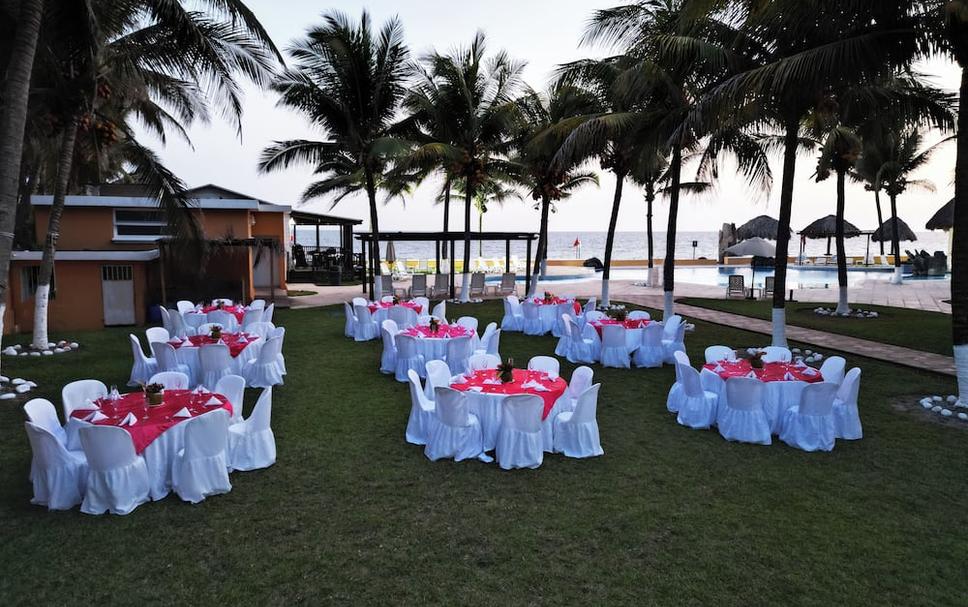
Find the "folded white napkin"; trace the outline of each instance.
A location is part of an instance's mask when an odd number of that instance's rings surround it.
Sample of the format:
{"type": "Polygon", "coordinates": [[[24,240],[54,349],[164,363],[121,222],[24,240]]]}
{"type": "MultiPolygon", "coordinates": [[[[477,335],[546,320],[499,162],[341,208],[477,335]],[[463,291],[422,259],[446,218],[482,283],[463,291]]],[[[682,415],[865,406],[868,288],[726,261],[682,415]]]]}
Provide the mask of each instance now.
{"type": "Polygon", "coordinates": [[[793,381],[796,379],[794,375],[790,372],[789,371],[785,373],[783,377],[784,381],[793,381]]]}
{"type": "Polygon", "coordinates": [[[222,405],[222,401],[213,396],[208,400],[208,401],[204,403],[204,405],[209,407],[216,406],[220,406],[222,405]]]}
{"type": "Polygon", "coordinates": [[[745,377],[755,379],[757,379],[757,377],[754,371],[751,370],[745,377]]]}
{"type": "Polygon", "coordinates": [[[718,362],[717,364],[713,370],[715,373],[721,373],[725,371],[724,367],[720,364],[718,362]]]}
{"type": "Polygon", "coordinates": [[[188,411],[187,407],[183,407],[183,408],[173,415],[173,417],[180,418],[189,418],[193,415],[188,411]]]}
{"type": "Polygon", "coordinates": [[[93,400],[88,398],[84,402],[78,409],[85,410],[96,410],[100,408],[93,400]]]}
{"type": "Polygon", "coordinates": [[[470,391],[478,393],[483,392],[483,388],[479,386],[472,386],[468,388],[468,391],[470,391]]]}
{"type": "Polygon", "coordinates": [[[482,381],[486,385],[500,385],[503,383],[498,379],[492,378],[482,381]]]}
{"type": "Polygon", "coordinates": [[[237,341],[239,343],[248,343],[248,341],[245,335],[241,335],[237,341]]]}
{"type": "Polygon", "coordinates": [[[103,420],[108,417],[99,411],[95,411],[83,419],[92,423],[97,422],[103,420]]]}
{"type": "Polygon", "coordinates": [[[807,367],[807,363],[801,358],[800,358],[796,361],[795,366],[800,368],[807,367]]]}
{"type": "Polygon", "coordinates": [[[546,375],[548,380],[553,381],[557,380],[559,376],[557,373],[553,372],[548,372],[546,375]]]}
{"type": "Polygon", "coordinates": [[[805,375],[812,376],[817,374],[817,370],[813,369],[814,368],[807,367],[803,372],[805,375]]]}
{"type": "Polygon", "coordinates": [[[182,343],[182,342],[181,338],[176,335],[171,338],[171,343],[175,343],[178,344],[182,343]]]}
{"type": "Polygon", "coordinates": [[[454,384],[462,384],[466,383],[467,379],[466,378],[463,374],[458,374],[460,375],[456,375],[451,378],[451,383],[454,384]]]}
{"type": "Polygon", "coordinates": [[[120,423],[121,426],[132,426],[137,423],[137,419],[133,413],[129,413],[120,423]]]}

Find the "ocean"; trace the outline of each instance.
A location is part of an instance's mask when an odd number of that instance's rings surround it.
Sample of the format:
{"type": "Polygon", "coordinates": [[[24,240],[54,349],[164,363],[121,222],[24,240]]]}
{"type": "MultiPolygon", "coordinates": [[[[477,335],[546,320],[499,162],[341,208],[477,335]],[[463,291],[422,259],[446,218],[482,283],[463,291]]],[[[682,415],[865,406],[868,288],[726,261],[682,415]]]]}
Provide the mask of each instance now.
{"type": "MultiPolygon", "coordinates": [[[[607,232],[549,232],[549,259],[586,259],[594,256],[603,259],[607,232]],[[580,247],[573,247],[576,240],[580,241],[580,247]]],[[[718,232],[678,232],[676,242],[676,259],[710,258],[715,260],[718,250],[718,232]]],[[[647,255],[646,232],[616,232],[613,259],[645,259],[647,255]]],[[[901,243],[901,249],[926,249],[929,253],[948,250],[948,233],[937,231],[917,232],[918,242],[901,243]]],[[[430,259],[434,257],[434,242],[394,242],[397,259],[430,259]]],[[[484,242],[472,241],[472,257],[482,256],[503,258],[505,251],[505,242],[484,242]]],[[[865,256],[867,237],[858,237],[845,240],[847,255],[865,256]]],[[[315,227],[296,227],[296,242],[308,246],[315,246],[315,227]]],[[[825,254],[827,245],[826,240],[807,240],[805,253],[809,256],[825,254]]],[[[658,258],[664,257],[666,242],[664,232],[655,232],[654,237],[654,255],[658,258]]],[[[320,231],[320,243],[324,246],[339,246],[338,231],[320,231]]],[[[526,251],[526,244],[512,242],[511,253],[524,260],[526,251]]],[[[791,255],[799,254],[799,239],[795,237],[791,244],[791,255]]],[[[870,242],[870,255],[876,255],[880,253],[878,243],[870,242]]],[[[463,242],[458,242],[455,248],[457,259],[463,256],[463,242]]],[[[358,252],[360,248],[358,241],[354,241],[354,249],[358,252]]],[[[832,253],[837,248],[832,242],[832,253]]]]}

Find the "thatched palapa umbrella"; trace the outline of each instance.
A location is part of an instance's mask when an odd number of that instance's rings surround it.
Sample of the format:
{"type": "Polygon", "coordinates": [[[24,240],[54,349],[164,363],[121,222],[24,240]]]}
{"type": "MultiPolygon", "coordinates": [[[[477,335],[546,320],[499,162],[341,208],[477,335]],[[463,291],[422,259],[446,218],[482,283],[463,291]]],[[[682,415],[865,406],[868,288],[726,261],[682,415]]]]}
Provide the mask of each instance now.
{"type": "MultiPolygon", "coordinates": [[[[873,234],[871,239],[877,242],[892,242],[894,232],[893,230],[894,218],[886,220],[873,234]]],[[[899,218],[897,218],[899,241],[916,241],[917,237],[908,224],[899,218]]]]}
{"type": "Polygon", "coordinates": [[[779,222],[775,219],[766,215],[760,215],[748,221],[737,229],[737,238],[741,241],[747,240],[753,238],[761,238],[776,241],[779,227],[779,222]]]}
{"type": "Polygon", "coordinates": [[[952,230],[954,221],[954,198],[937,211],[926,224],[926,229],[931,230],[952,230]]]}
{"type": "MultiPolygon", "coordinates": [[[[828,215],[813,222],[804,229],[799,232],[802,237],[813,239],[827,239],[827,255],[831,255],[831,239],[836,236],[837,219],[835,215],[828,215]]],[[[858,228],[849,222],[844,221],[844,238],[851,238],[859,236],[863,233],[858,228]]]]}

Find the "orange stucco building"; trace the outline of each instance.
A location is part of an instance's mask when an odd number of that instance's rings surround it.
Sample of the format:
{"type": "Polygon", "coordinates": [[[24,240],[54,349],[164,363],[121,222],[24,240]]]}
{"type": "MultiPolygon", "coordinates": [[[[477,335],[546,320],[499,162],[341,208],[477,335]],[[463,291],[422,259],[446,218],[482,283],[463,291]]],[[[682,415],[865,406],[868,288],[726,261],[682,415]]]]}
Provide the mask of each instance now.
{"type": "MultiPolygon", "coordinates": [[[[244,301],[285,293],[290,233],[290,207],[265,202],[211,184],[191,190],[193,208],[212,251],[205,260],[179,257],[176,261],[161,243],[167,224],[154,199],[145,196],[138,185],[104,185],[94,195],[68,196],[62,217],[49,310],[50,331],[93,330],[107,326],[144,324],[153,306],[178,299],[200,300],[220,296],[244,301]]],[[[34,297],[41,250],[13,251],[3,329],[6,334],[32,330],[34,297]]],[[[52,196],[33,196],[37,243],[45,242],[52,196]]]]}

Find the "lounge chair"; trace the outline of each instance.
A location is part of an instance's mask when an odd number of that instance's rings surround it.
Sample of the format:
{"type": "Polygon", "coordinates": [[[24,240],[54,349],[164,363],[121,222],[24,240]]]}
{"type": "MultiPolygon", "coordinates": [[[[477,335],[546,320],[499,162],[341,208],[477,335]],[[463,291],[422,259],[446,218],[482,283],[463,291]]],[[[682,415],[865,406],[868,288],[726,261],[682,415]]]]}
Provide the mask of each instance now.
{"type": "Polygon", "coordinates": [[[442,274],[435,274],[435,278],[434,285],[429,296],[433,298],[438,297],[449,297],[449,285],[450,275],[441,273],[442,274]]]}
{"type": "Polygon", "coordinates": [[[495,287],[495,294],[505,297],[508,295],[517,295],[516,273],[502,273],[501,284],[495,287]]]}
{"type": "Polygon", "coordinates": [[[736,297],[745,298],[747,295],[745,284],[745,277],[742,275],[730,275],[728,278],[728,283],[726,297],[729,298],[736,297]]]}
{"type": "Polygon", "coordinates": [[[427,288],[427,274],[413,274],[412,281],[409,290],[409,296],[411,299],[415,297],[428,297],[427,288]]]}
{"type": "Polygon", "coordinates": [[[469,297],[484,297],[485,293],[485,276],[483,272],[476,272],[471,275],[470,290],[469,297]]]}
{"type": "Polygon", "coordinates": [[[774,294],[775,282],[775,277],[771,276],[766,276],[764,283],[764,287],[761,292],[761,299],[768,299],[772,298],[774,294]]]}

